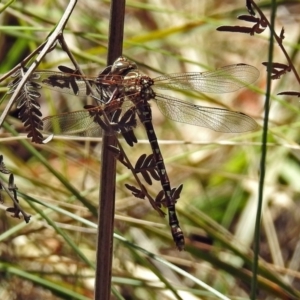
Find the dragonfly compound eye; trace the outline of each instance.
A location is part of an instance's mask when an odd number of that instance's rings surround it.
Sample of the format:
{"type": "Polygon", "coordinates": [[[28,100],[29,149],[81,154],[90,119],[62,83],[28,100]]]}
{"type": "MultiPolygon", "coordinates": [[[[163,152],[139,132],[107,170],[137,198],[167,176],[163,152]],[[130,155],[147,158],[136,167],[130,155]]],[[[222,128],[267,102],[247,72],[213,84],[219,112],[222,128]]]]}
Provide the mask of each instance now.
{"type": "Polygon", "coordinates": [[[119,57],[114,63],[112,66],[111,71],[111,73],[118,75],[127,74],[130,70],[137,69],[137,65],[133,62],[124,57],[119,57]]]}

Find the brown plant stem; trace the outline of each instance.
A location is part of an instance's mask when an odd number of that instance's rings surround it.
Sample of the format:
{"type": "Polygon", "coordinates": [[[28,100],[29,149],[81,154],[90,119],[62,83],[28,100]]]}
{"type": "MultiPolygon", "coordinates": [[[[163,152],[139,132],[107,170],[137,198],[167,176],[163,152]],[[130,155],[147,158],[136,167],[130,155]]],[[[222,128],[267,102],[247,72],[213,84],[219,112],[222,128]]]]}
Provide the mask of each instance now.
{"type": "MultiPolygon", "coordinates": [[[[116,146],[116,140],[115,136],[109,136],[104,133],[102,144],[101,167],[100,186],[99,201],[100,199],[99,208],[98,231],[97,244],[95,294],[95,299],[110,299],[111,289],[111,285],[113,242],[114,216],[115,210],[115,191],[116,169],[116,160],[112,153],[108,149],[109,145],[116,146]]],[[[108,66],[112,64],[116,58],[122,55],[123,37],[125,6],[125,0],[112,0],[111,4],[110,27],[109,35],[108,56],[107,60],[108,66]]]]}

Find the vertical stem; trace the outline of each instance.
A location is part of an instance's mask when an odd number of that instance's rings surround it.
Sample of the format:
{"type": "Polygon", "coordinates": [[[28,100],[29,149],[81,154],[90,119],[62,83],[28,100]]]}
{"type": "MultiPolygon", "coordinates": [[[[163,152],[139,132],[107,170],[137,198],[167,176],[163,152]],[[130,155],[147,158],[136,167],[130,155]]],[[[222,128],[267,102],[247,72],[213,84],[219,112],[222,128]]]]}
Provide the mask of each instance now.
{"type": "MultiPolygon", "coordinates": [[[[104,135],[102,143],[101,168],[100,187],[99,199],[100,197],[99,210],[98,232],[97,245],[95,295],[95,299],[103,299],[107,300],[110,299],[111,289],[111,276],[112,268],[113,246],[113,237],[115,205],[116,160],[112,154],[108,149],[108,145],[116,145],[116,138],[113,136],[104,135]]],[[[125,6],[125,0],[112,0],[111,5],[110,26],[107,63],[111,65],[118,56],[122,55],[122,53],[125,6]]]]}
{"type": "MultiPolygon", "coordinates": [[[[262,136],[261,160],[260,163],[260,174],[258,190],[258,204],[256,216],[255,230],[254,249],[254,255],[252,271],[253,273],[251,284],[251,290],[250,299],[255,300],[257,295],[257,280],[259,260],[260,229],[261,225],[261,221],[263,202],[263,198],[264,182],[266,170],[267,145],[268,133],[268,125],[270,104],[271,86],[271,72],[267,72],[267,84],[266,93],[265,108],[263,129],[262,136]]],[[[268,61],[271,65],[273,59],[274,37],[274,28],[276,12],[276,0],[271,0],[271,12],[270,33],[269,46],[268,61]]]]}

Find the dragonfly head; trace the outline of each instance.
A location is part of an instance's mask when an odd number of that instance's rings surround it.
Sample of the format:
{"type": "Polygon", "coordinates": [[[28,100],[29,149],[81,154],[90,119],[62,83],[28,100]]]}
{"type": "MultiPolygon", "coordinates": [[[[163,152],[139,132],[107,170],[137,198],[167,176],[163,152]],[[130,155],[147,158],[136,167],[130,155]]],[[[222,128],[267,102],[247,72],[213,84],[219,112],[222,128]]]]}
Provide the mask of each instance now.
{"type": "Polygon", "coordinates": [[[130,71],[134,69],[137,69],[137,65],[133,62],[124,57],[121,56],[116,60],[112,66],[111,71],[111,73],[118,75],[125,75],[130,71]]]}

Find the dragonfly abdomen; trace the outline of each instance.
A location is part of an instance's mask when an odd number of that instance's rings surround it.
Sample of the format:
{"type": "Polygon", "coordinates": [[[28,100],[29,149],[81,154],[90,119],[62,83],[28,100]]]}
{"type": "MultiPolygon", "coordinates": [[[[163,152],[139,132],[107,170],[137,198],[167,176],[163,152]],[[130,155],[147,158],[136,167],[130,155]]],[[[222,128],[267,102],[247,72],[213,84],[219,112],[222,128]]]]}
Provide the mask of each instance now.
{"type": "Polygon", "coordinates": [[[179,224],[179,221],[177,217],[175,208],[176,200],[174,200],[172,196],[170,182],[168,176],[163,158],[159,146],[152,122],[152,115],[151,108],[147,100],[141,101],[136,105],[138,115],[146,130],[147,135],[152,149],[153,155],[157,170],[160,180],[163,191],[164,191],[165,199],[163,200],[164,204],[168,209],[168,213],[169,223],[173,239],[177,246],[180,251],[184,249],[184,236],[179,224]]]}

